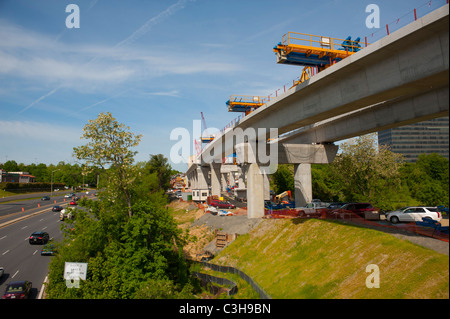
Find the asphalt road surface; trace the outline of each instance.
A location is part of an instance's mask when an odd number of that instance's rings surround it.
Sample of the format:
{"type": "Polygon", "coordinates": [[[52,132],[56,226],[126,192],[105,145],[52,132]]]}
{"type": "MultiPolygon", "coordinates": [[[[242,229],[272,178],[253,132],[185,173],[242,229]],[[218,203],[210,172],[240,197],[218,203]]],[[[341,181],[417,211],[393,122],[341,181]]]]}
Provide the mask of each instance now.
{"type": "Polygon", "coordinates": [[[59,212],[52,212],[51,208],[55,205],[66,206],[69,202],[68,198],[64,203],[64,196],[53,197],[50,201],[33,200],[29,200],[18,202],[0,204],[0,267],[4,267],[4,275],[0,279],[0,294],[2,297],[8,283],[15,281],[27,280],[32,282],[33,290],[32,288],[31,298],[38,298],[42,290],[45,279],[48,273],[48,266],[52,256],[41,256],[40,253],[43,245],[31,245],[28,240],[30,235],[36,231],[46,231],[55,242],[62,240],[63,237],[60,228],[59,212]],[[24,212],[21,211],[24,206],[24,212]]]}

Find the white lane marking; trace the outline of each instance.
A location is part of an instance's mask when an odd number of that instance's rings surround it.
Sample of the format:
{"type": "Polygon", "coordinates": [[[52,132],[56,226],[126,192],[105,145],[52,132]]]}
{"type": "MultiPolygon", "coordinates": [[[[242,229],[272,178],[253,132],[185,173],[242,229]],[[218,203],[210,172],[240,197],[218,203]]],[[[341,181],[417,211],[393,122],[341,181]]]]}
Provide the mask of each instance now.
{"type": "Polygon", "coordinates": [[[39,251],[37,250],[32,254],[34,255],[39,251]]]}
{"type": "Polygon", "coordinates": [[[45,289],[45,283],[47,282],[48,278],[48,276],[46,276],[43,283],[39,294],[38,299],[42,299],[43,294],[45,289]]]}
{"type": "Polygon", "coordinates": [[[7,237],[7,235],[6,235],[2,237],[0,239],[1,240],[7,237]]]}
{"type": "Polygon", "coordinates": [[[48,227],[46,225],[44,228],[41,229],[44,230],[48,227]]]}
{"type": "Polygon", "coordinates": [[[17,270],[11,278],[14,278],[19,272],[19,270],[17,270]]]}
{"type": "Polygon", "coordinates": [[[25,226],[21,228],[22,230],[27,228],[29,226],[25,226]]]}
{"type": "Polygon", "coordinates": [[[8,253],[9,251],[10,253],[10,250],[6,250],[2,255],[4,255],[8,253]]]}

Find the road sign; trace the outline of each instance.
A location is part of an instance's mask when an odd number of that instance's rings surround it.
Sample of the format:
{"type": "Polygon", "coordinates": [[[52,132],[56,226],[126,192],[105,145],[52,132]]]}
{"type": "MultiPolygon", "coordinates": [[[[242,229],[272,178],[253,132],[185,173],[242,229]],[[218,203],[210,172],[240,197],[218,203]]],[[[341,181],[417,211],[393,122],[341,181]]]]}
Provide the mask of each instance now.
{"type": "Polygon", "coordinates": [[[65,280],[77,279],[86,280],[87,268],[88,263],[70,262],[65,262],[64,277],[65,280]]]}

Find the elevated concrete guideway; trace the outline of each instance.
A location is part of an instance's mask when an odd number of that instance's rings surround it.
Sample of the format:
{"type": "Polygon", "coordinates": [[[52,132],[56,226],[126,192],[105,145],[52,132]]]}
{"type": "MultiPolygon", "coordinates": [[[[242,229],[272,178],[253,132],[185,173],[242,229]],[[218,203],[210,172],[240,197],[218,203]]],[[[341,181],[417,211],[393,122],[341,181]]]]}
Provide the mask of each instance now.
{"type": "MultiPolygon", "coordinates": [[[[209,166],[213,161],[220,163],[222,158],[236,151],[236,143],[225,144],[235,136],[248,128],[265,129],[264,143],[268,136],[270,128],[277,128],[279,135],[291,132],[278,140],[278,150],[286,150],[294,144],[302,144],[305,152],[317,152],[332,155],[324,157],[331,161],[335,157],[332,153],[334,145],[312,145],[312,143],[330,143],[355,136],[438,117],[447,116],[449,112],[448,94],[449,88],[449,4],[447,4],[321,72],[257,109],[247,116],[238,121],[236,126],[215,139],[204,148],[200,157],[200,166],[209,166]]],[[[248,162],[247,195],[249,217],[261,217],[264,211],[262,189],[265,177],[258,176],[259,169],[258,162],[248,162]]],[[[310,164],[316,161],[327,162],[315,157],[306,160],[300,156],[295,157],[280,156],[290,163],[295,163],[296,197],[302,198],[299,204],[312,199],[311,189],[310,164]]],[[[197,163],[187,170],[192,172],[197,163]]]]}
{"type": "MultiPolygon", "coordinates": [[[[372,105],[394,99],[417,96],[434,89],[446,88],[448,92],[449,78],[449,5],[448,4],[425,16],[317,74],[308,80],[267,103],[239,121],[235,127],[244,130],[249,127],[266,129],[277,128],[280,135],[304,127],[372,105]]],[[[218,143],[222,143],[223,154],[214,154],[215,158],[220,158],[233,153],[235,149],[225,149],[224,140],[234,134],[233,130],[228,130],[205,147],[202,154],[212,151],[218,143]]],[[[445,110],[435,113],[424,106],[421,110],[421,117],[416,120],[420,121],[426,117],[430,118],[444,116],[445,110]]],[[[385,125],[380,123],[380,127],[385,125]]]]}

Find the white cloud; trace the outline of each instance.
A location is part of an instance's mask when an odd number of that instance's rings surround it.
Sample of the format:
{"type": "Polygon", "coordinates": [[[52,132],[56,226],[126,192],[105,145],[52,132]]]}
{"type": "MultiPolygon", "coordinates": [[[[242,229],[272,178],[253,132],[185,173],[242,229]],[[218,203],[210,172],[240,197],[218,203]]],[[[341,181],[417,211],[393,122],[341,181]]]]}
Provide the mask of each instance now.
{"type": "Polygon", "coordinates": [[[73,146],[80,143],[80,138],[82,135],[82,130],[63,125],[56,125],[52,123],[45,123],[29,121],[4,121],[0,120],[0,134],[1,138],[0,147],[4,144],[10,144],[17,140],[25,140],[29,142],[31,141],[41,143],[47,142],[56,143],[66,143],[73,146]]]}

